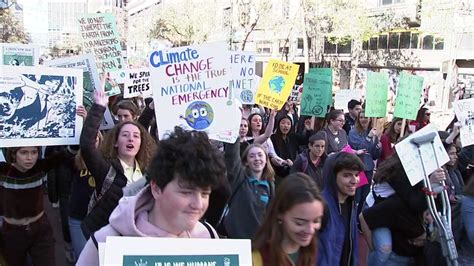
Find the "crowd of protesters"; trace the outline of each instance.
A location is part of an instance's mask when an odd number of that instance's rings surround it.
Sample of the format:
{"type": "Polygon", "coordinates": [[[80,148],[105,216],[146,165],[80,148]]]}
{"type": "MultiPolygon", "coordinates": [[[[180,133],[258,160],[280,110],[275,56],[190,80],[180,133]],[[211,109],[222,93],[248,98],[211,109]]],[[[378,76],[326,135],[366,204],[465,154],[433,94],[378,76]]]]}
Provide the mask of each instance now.
{"type": "MultiPolygon", "coordinates": [[[[296,104],[288,102],[279,112],[256,106],[243,106],[239,135],[235,143],[215,143],[204,132],[188,131],[176,127],[175,132],[158,140],[152,100],[147,100],[142,111],[133,100],[110,101],[103,91],[94,94],[95,102],[89,110],[79,106],[77,114],[85,118],[79,146],[48,147],[43,157],[40,147],[5,148],[6,162],[0,162],[0,215],[2,219],[0,238],[0,264],[12,265],[60,265],[64,263],[55,260],[52,229],[43,207],[43,196],[46,186],[51,202],[59,202],[63,237],[68,261],[80,265],[99,265],[98,244],[105,242],[106,236],[123,236],[197,238],[221,238],[252,239],[252,257],[254,265],[359,265],[359,241],[366,241],[369,248],[367,265],[445,265],[446,261],[442,255],[438,229],[429,214],[422,182],[411,186],[394,146],[406,136],[430,123],[429,109],[421,108],[415,121],[407,123],[395,117],[379,129],[373,124],[374,120],[365,116],[363,103],[352,99],[348,104],[348,113],[338,110],[330,110],[324,120],[312,117],[299,116],[296,104]],[[98,130],[107,107],[113,111],[117,120],[114,128],[105,132],[98,130]],[[46,172],[48,183],[44,184],[46,172]]],[[[461,265],[474,265],[474,146],[461,147],[458,138],[460,125],[453,123],[446,130],[439,132],[450,161],[428,177],[433,184],[445,181],[453,210],[453,229],[461,265]]]]}

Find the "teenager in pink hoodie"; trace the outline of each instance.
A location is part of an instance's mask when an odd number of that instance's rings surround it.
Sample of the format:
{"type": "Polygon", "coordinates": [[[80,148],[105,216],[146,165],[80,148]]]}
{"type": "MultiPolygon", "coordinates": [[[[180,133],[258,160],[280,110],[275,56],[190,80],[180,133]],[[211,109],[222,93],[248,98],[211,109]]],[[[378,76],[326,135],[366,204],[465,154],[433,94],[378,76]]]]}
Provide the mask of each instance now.
{"type": "Polygon", "coordinates": [[[98,242],[104,243],[107,236],[169,237],[190,238],[218,238],[217,233],[209,224],[199,222],[208,207],[211,190],[225,183],[225,165],[222,154],[216,149],[212,147],[206,134],[201,132],[187,132],[177,126],[174,132],[166,139],[159,142],[157,153],[147,172],[148,185],[135,196],[122,198],[110,217],[109,224],[92,234],[80,256],[77,265],[99,265],[98,248],[98,242]]]}

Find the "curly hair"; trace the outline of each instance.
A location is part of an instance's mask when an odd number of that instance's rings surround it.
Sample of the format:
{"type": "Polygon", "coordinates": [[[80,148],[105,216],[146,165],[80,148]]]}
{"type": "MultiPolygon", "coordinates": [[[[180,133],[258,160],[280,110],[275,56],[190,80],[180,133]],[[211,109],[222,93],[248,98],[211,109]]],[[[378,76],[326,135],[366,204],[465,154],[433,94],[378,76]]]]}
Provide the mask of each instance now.
{"type": "MultiPolygon", "coordinates": [[[[300,172],[291,174],[284,179],[278,187],[276,192],[276,196],[271,202],[264,220],[260,228],[252,242],[252,246],[254,250],[259,250],[269,245],[270,265],[284,265],[286,260],[286,255],[281,246],[285,233],[279,221],[281,216],[298,204],[307,203],[318,201],[323,204],[323,209],[326,210],[326,204],[315,182],[306,174],[300,172]]],[[[316,231],[309,246],[300,247],[300,254],[296,265],[314,265],[316,261],[315,250],[317,250],[317,233],[316,231]]]]}
{"type": "Polygon", "coordinates": [[[164,189],[168,183],[172,181],[175,177],[179,177],[179,182],[194,187],[206,188],[208,187],[215,188],[224,183],[226,176],[226,168],[223,155],[221,152],[212,146],[206,133],[197,131],[186,131],[180,127],[175,127],[174,133],[172,133],[162,140],[158,142],[158,147],[157,152],[147,172],[147,177],[149,181],[154,181],[159,188],[164,189]]]}
{"type": "Polygon", "coordinates": [[[118,124],[108,133],[103,142],[100,148],[104,157],[107,161],[111,161],[117,158],[118,156],[116,144],[121,130],[125,125],[130,124],[135,126],[139,129],[140,133],[141,143],[139,151],[135,157],[142,171],[144,171],[148,166],[156,150],[156,143],[151,136],[145,129],[142,125],[134,121],[126,121],[118,124]]]}

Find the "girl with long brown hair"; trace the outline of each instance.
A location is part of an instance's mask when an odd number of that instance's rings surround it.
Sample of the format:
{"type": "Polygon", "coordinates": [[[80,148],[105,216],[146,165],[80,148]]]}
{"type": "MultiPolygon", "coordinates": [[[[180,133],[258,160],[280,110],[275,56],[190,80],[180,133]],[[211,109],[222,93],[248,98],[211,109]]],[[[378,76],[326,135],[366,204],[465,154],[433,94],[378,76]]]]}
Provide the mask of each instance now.
{"type": "Polygon", "coordinates": [[[282,181],[276,192],[276,196],[271,203],[266,216],[256,236],[252,242],[253,256],[253,265],[277,265],[281,266],[288,265],[315,265],[316,261],[316,257],[317,233],[321,227],[325,206],[324,201],[315,182],[308,175],[301,173],[295,173],[290,175],[282,181]]]}

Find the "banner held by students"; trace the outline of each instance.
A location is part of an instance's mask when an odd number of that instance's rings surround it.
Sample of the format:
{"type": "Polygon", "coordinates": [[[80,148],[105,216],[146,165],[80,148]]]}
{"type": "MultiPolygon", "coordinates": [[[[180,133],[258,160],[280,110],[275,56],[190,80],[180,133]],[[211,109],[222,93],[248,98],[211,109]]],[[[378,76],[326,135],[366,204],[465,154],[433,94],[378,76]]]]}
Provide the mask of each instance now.
{"type": "Polygon", "coordinates": [[[121,52],[122,48],[120,42],[119,34],[116,28],[116,23],[114,15],[110,13],[94,13],[92,14],[86,14],[78,18],[79,29],[83,48],[85,53],[90,53],[94,54],[97,61],[97,67],[100,73],[105,72],[114,72],[123,70],[125,67],[121,52]]]}
{"type": "Polygon", "coordinates": [[[471,99],[460,100],[453,103],[454,111],[458,120],[461,125],[460,132],[460,138],[462,146],[465,147],[474,144],[474,98],[469,98],[471,99]]]}
{"type": "MultiPolygon", "coordinates": [[[[160,138],[173,131],[176,125],[191,130],[205,131],[211,135],[217,133],[232,131],[238,133],[240,121],[240,114],[233,101],[228,101],[230,76],[229,61],[229,54],[225,43],[211,43],[199,45],[173,48],[153,51],[150,55],[150,80],[154,99],[157,124],[160,138]]],[[[231,142],[231,139],[216,137],[219,141],[231,142]]]]}
{"type": "Polygon", "coordinates": [[[39,46],[30,44],[10,43],[0,43],[0,65],[21,66],[35,66],[39,64],[39,46]]]}
{"type": "Polygon", "coordinates": [[[242,104],[255,104],[255,96],[257,85],[255,77],[255,52],[234,51],[230,51],[231,67],[231,76],[230,87],[231,91],[235,98],[239,99],[242,104]]]}
{"type": "Polygon", "coordinates": [[[127,73],[127,77],[124,88],[124,98],[130,98],[140,96],[144,98],[148,97],[152,95],[152,91],[150,87],[150,82],[149,80],[150,76],[150,72],[148,68],[140,68],[136,69],[128,69],[127,73]]]}
{"type": "Polygon", "coordinates": [[[51,68],[38,66],[34,67],[0,66],[0,106],[4,107],[0,111],[0,137],[3,147],[34,146],[61,145],[78,144],[83,119],[76,115],[76,107],[82,104],[82,70],[78,69],[51,68]]]}
{"type": "Polygon", "coordinates": [[[365,110],[365,117],[385,117],[387,112],[388,79],[388,75],[385,73],[370,72],[369,71],[367,75],[366,97],[365,110]]]}
{"type": "MultiPolygon", "coordinates": [[[[49,67],[72,68],[83,69],[83,100],[82,104],[88,111],[94,102],[93,95],[94,92],[100,85],[99,75],[96,66],[95,58],[90,54],[86,54],[82,55],[45,61],[45,65],[49,67]]],[[[104,117],[99,130],[106,130],[112,128],[114,125],[112,116],[108,107],[104,113],[104,117]]]]}
{"type": "Polygon", "coordinates": [[[189,239],[179,238],[127,237],[107,237],[105,245],[104,256],[104,265],[153,265],[157,266],[178,265],[200,265],[231,266],[235,265],[246,266],[251,266],[252,262],[250,240],[246,239],[199,239],[193,238],[189,239]],[[161,248],[156,249],[157,245],[161,248]]]}
{"type": "Polygon", "coordinates": [[[411,185],[413,186],[424,179],[423,169],[421,166],[421,161],[422,159],[427,176],[449,161],[449,157],[445,149],[437,132],[437,128],[433,124],[429,124],[408,137],[394,146],[406,173],[411,185]],[[432,133],[433,132],[437,133],[434,139],[433,147],[430,142],[423,144],[420,146],[422,157],[421,159],[416,146],[410,142],[411,139],[432,133]]]}
{"type": "Polygon", "coordinates": [[[328,68],[317,68],[305,74],[303,86],[303,90],[301,102],[301,114],[306,115],[320,117],[324,117],[328,111],[332,103],[332,69],[328,68]]]}
{"type": "Polygon", "coordinates": [[[256,103],[268,108],[280,110],[288,98],[294,85],[299,68],[299,65],[271,59],[267,66],[257,91],[256,103]]]}
{"type": "Polygon", "coordinates": [[[334,108],[339,110],[343,110],[344,112],[348,112],[348,102],[353,99],[359,101],[361,100],[361,90],[359,89],[342,89],[340,90],[335,92],[334,101],[334,108]]]}
{"type": "Polygon", "coordinates": [[[419,109],[422,95],[423,77],[413,75],[402,72],[400,75],[398,89],[396,95],[394,116],[411,120],[415,120],[419,109]]]}

